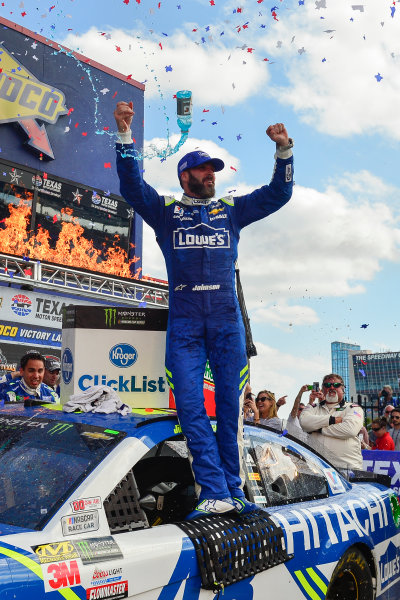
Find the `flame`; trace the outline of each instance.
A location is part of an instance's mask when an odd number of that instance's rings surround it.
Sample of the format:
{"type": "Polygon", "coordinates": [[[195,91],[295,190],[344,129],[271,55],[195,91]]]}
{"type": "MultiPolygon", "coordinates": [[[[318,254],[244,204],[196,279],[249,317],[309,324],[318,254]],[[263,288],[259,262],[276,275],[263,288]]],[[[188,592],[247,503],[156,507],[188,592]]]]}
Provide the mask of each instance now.
{"type": "Polygon", "coordinates": [[[116,234],[110,247],[105,241],[101,250],[95,248],[92,241],[84,237],[84,229],[79,223],[78,218],[73,216],[73,211],[68,208],[62,209],[58,219],[61,223],[61,229],[55,247],[51,247],[51,240],[49,232],[39,225],[36,235],[31,235],[29,228],[31,213],[31,203],[33,194],[20,200],[18,206],[8,205],[10,216],[1,221],[5,229],[0,229],[0,248],[5,252],[17,255],[28,256],[33,259],[62,264],[67,266],[115,275],[122,277],[138,279],[141,269],[137,269],[133,277],[129,267],[138,261],[138,257],[128,260],[127,252],[119,246],[120,238],[116,234]]]}

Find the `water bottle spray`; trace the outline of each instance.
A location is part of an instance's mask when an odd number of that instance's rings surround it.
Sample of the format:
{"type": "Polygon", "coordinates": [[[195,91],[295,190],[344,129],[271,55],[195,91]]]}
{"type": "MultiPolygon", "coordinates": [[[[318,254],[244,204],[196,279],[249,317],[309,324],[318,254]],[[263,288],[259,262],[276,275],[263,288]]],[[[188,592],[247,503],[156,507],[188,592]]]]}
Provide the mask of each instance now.
{"type": "Polygon", "coordinates": [[[187,134],[190,127],[192,123],[192,92],[188,90],[182,90],[177,92],[176,96],[177,98],[177,122],[183,134],[187,134]]]}

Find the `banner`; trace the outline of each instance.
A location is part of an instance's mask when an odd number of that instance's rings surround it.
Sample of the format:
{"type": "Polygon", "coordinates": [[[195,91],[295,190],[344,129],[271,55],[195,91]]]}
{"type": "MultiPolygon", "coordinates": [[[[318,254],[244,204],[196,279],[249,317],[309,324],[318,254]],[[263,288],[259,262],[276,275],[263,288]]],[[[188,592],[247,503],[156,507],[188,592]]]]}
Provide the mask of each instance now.
{"type": "Polygon", "coordinates": [[[362,451],[363,461],[363,469],[372,472],[391,476],[391,488],[396,494],[400,494],[400,452],[394,451],[364,450],[362,451]]]}

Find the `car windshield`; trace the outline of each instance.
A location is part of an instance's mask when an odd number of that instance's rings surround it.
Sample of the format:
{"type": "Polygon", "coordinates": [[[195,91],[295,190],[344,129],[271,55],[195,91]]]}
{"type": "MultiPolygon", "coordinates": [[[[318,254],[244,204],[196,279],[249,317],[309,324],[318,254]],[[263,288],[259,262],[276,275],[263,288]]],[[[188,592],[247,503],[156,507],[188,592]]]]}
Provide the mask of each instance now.
{"type": "Polygon", "coordinates": [[[116,431],[79,423],[72,423],[36,417],[29,418],[3,415],[0,418],[0,522],[25,528],[41,529],[44,525],[79,484],[121,440],[126,434],[116,431]]]}

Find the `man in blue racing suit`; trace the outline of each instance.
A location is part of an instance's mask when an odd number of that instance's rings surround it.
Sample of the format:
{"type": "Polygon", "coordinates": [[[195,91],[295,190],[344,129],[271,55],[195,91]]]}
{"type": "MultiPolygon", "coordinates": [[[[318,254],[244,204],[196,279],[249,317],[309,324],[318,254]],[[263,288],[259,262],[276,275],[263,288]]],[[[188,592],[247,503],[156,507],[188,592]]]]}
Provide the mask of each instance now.
{"type": "Polygon", "coordinates": [[[51,403],[59,403],[60,399],[56,392],[43,383],[43,379],[45,367],[45,359],[39,352],[30,352],[21,357],[20,370],[20,378],[0,384],[0,406],[3,406],[5,402],[20,402],[28,400],[51,403]]]}
{"type": "Polygon", "coordinates": [[[134,114],[132,103],[119,102],[114,113],[118,129],[117,166],[122,196],[154,230],[166,262],[169,284],[169,318],[166,347],[166,376],[174,395],[179,420],[193,459],[192,464],[196,482],[200,488],[199,503],[188,519],[204,514],[228,512],[234,510],[242,514],[258,508],[243,497],[244,473],[242,469],[243,426],[242,419],[243,391],[248,375],[244,328],[235,288],[235,266],[240,229],[280,209],[291,197],[293,184],[292,143],[283,124],[269,126],[266,133],[276,144],[276,163],[271,183],[241,197],[229,196],[215,200],[215,172],[224,169],[224,162],[201,151],[189,152],[178,163],[178,176],[184,192],[181,199],[160,195],[141,178],[129,128],[134,114]],[[205,410],[203,390],[204,371],[207,357],[214,377],[217,428],[215,437],[205,410]]]}

